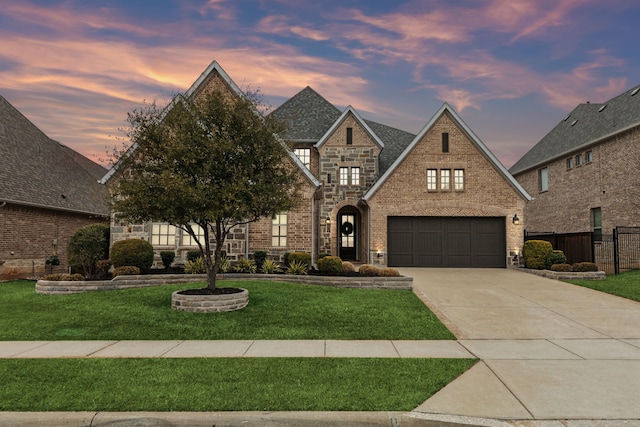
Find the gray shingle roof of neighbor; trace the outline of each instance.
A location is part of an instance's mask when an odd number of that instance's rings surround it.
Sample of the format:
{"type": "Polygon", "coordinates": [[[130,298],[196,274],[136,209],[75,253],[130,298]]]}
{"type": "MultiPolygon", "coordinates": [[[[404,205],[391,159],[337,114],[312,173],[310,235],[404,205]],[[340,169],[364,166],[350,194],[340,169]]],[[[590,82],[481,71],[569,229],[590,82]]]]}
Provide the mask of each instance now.
{"type": "MultiPolygon", "coordinates": [[[[314,143],[321,139],[332,126],[342,115],[341,111],[311,88],[307,86],[272,112],[274,116],[285,123],[288,127],[287,131],[283,134],[283,138],[294,141],[314,143]]],[[[387,169],[411,142],[416,135],[366,119],[364,121],[385,145],[380,155],[380,173],[384,173],[387,169]]]]}
{"type": "Polygon", "coordinates": [[[541,166],[550,161],[570,154],[633,127],[640,125],[640,86],[637,86],[603,103],[597,104],[592,103],[580,104],[564,118],[528,152],[510,168],[510,173],[517,174],[541,166]]]}
{"type": "Polygon", "coordinates": [[[4,97],[0,96],[0,203],[5,202],[92,215],[107,216],[109,212],[106,189],[97,180],[105,173],[105,169],[71,149],[48,137],[7,101],[4,97]]]}

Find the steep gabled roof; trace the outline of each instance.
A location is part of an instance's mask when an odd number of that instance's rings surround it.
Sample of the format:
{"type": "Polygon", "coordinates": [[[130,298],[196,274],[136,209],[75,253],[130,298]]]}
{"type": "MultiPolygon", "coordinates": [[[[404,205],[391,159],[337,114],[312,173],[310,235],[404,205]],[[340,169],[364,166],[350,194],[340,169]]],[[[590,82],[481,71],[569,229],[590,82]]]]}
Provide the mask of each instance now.
{"type": "Polygon", "coordinates": [[[381,150],[384,148],[384,144],[382,140],[373,132],[369,126],[360,116],[357,112],[352,106],[348,106],[341,115],[325,133],[315,145],[316,148],[320,148],[328,139],[333,133],[344,121],[350,114],[355,118],[356,122],[360,124],[371,137],[381,150]]]}
{"type": "Polygon", "coordinates": [[[310,87],[308,86],[270,113],[276,118],[283,122],[287,126],[287,130],[281,135],[284,139],[299,142],[317,142],[338,119],[341,115],[340,110],[330,103],[310,87]]]}
{"type": "Polygon", "coordinates": [[[48,137],[7,101],[4,97],[0,96],[0,203],[4,202],[84,214],[105,216],[109,214],[106,190],[97,180],[106,170],[78,153],[48,137]]]}
{"type": "Polygon", "coordinates": [[[379,158],[379,170],[382,175],[402,153],[415,137],[415,134],[414,134],[372,121],[364,120],[375,133],[384,143],[384,150],[381,151],[379,158]]]}
{"type": "Polygon", "coordinates": [[[636,87],[602,104],[580,104],[560,122],[518,161],[511,167],[510,172],[516,174],[541,166],[551,161],[599,142],[621,132],[640,125],[640,87],[636,87]]]}
{"type": "Polygon", "coordinates": [[[438,111],[427,123],[381,177],[367,192],[363,197],[365,201],[369,200],[400,165],[427,133],[444,114],[449,114],[454,122],[465,132],[471,141],[479,150],[492,164],[496,169],[513,188],[526,200],[532,200],[531,196],[524,189],[513,177],[486,146],[447,103],[444,103],[438,111]]]}

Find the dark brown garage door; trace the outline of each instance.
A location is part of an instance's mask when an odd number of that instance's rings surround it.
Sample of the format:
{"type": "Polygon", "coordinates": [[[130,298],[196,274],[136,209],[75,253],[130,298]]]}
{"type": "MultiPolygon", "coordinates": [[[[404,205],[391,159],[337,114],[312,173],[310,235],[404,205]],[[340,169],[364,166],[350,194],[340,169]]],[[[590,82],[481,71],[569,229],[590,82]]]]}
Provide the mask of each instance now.
{"type": "Polygon", "coordinates": [[[506,251],[505,218],[449,217],[389,217],[387,227],[388,249],[388,265],[398,267],[471,267],[500,268],[506,267],[506,251]]]}

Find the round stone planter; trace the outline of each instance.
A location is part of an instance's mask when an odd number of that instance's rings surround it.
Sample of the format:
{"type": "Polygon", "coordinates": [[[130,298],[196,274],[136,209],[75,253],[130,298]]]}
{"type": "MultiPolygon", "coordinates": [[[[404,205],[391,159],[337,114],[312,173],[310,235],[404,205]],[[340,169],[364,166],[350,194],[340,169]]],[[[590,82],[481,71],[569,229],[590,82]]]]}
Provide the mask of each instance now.
{"type": "Polygon", "coordinates": [[[248,305],[249,299],[248,290],[242,288],[240,292],[215,295],[196,295],[182,294],[178,291],[172,293],[172,309],[176,310],[201,313],[222,312],[231,311],[241,309],[248,305]]]}

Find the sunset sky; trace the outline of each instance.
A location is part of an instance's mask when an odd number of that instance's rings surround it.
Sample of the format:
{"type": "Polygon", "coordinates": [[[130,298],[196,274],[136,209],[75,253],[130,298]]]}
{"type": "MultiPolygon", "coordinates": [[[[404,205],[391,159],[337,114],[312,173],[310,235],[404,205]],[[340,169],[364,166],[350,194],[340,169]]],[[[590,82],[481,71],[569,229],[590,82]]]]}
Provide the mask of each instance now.
{"type": "Polygon", "coordinates": [[[215,59],[241,88],[259,89],[273,108],[308,85],[341,109],[351,104],[363,117],[416,133],[446,101],[508,168],[581,102],[602,102],[640,83],[640,1],[634,0],[265,0],[95,0],[0,0],[0,94],[50,137],[105,165],[106,153],[121,144],[128,111],[140,106],[144,100],[166,104],[174,94],[186,90],[215,59]]]}

